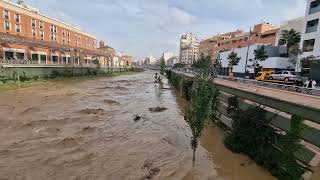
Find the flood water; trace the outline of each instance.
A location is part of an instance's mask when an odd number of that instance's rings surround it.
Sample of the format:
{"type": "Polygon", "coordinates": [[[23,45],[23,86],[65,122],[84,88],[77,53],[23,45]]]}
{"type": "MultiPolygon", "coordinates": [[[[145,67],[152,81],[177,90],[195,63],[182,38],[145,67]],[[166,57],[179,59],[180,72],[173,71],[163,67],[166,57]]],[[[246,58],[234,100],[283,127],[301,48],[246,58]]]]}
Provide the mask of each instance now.
{"type": "Polygon", "coordinates": [[[103,78],[78,82],[71,81],[54,83],[17,90],[2,92],[0,98],[0,179],[35,180],[50,179],[54,180],[59,179],[67,180],[80,179],[116,180],[131,179],[207,179],[230,180],[265,180],[274,179],[271,175],[246,157],[233,154],[223,146],[223,131],[217,128],[209,127],[204,134],[197,152],[196,166],[192,166],[192,151],[190,147],[191,132],[183,117],[183,110],[186,102],[178,96],[173,88],[164,80],[163,86],[154,84],[154,72],[144,72],[138,74],[121,76],[112,78],[103,78]]]}

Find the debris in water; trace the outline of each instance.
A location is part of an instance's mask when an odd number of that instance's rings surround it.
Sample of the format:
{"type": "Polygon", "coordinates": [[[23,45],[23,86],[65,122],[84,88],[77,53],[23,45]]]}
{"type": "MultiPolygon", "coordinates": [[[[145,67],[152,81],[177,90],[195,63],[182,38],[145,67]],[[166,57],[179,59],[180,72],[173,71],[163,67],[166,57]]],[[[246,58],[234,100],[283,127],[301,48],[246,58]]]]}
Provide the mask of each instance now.
{"type": "Polygon", "coordinates": [[[76,92],[68,92],[64,95],[69,96],[74,96],[80,94],[76,92]]]}
{"type": "Polygon", "coordinates": [[[120,103],[116,101],[110,100],[103,100],[103,102],[111,105],[120,105],[120,103]]]}
{"type": "Polygon", "coordinates": [[[78,145],[78,143],[75,138],[68,138],[68,137],[64,139],[57,144],[59,146],[65,147],[65,148],[69,147],[73,147],[78,145]]]}
{"type": "Polygon", "coordinates": [[[159,174],[160,170],[158,167],[156,167],[150,168],[153,166],[153,162],[152,162],[149,160],[147,160],[142,167],[142,169],[147,169],[148,172],[147,173],[144,177],[141,178],[141,180],[149,180],[151,179],[158,174],[159,174]]]}
{"type": "Polygon", "coordinates": [[[136,122],[141,120],[141,116],[137,115],[135,115],[134,120],[136,122]]]}
{"type": "Polygon", "coordinates": [[[149,108],[149,111],[155,113],[162,112],[167,110],[167,108],[163,107],[157,107],[153,108],[149,108]]]}
{"type": "Polygon", "coordinates": [[[89,108],[81,110],[82,113],[89,114],[94,114],[97,115],[95,114],[103,115],[105,111],[102,109],[87,109],[89,108]]]}

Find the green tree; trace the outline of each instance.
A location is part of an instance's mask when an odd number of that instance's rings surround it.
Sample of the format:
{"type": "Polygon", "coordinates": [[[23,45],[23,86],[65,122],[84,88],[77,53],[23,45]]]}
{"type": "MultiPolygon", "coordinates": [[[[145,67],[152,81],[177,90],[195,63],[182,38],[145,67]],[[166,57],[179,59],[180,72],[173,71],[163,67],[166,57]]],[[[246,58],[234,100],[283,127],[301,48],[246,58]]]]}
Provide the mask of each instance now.
{"type": "Polygon", "coordinates": [[[293,46],[298,45],[296,44],[300,43],[301,36],[299,32],[298,32],[293,29],[289,30],[283,30],[282,32],[280,41],[284,42],[287,46],[287,55],[289,56],[291,52],[293,46]]]}
{"type": "Polygon", "coordinates": [[[193,136],[191,140],[191,146],[193,150],[193,162],[195,162],[195,158],[196,150],[198,146],[198,140],[201,136],[207,122],[207,120],[215,114],[217,108],[218,98],[219,93],[214,84],[211,74],[212,69],[210,56],[201,56],[197,63],[193,65],[197,73],[193,86],[191,96],[191,101],[186,111],[186,119],[191,129],[193,136]]]}
{"type": "Polygon", "coordinates": [[[160,61],[160,74],[163,75],[164,75],[165,71],[165,66],[166,64],[164,58],[161,58],[160,61]]]}
{"type": "Polygon", "coordinates": [[[228,56],[229,64],[230,72],[233,72],[233,66],[238,65],[238,64],[241,59],[241,57],[238,57],[238,54],[232,51],[228,56]]]}
{"type": "Polygon", "coordinates": [[[254,51],[254,65],[253,63],[254,67],[254,74],[255,76],[257,72],[256,72],[258,61],[265,61],[268,57],[267,53],[265,49],[265,46],[261,46],[261,47],[255,50],[254,51]]]}

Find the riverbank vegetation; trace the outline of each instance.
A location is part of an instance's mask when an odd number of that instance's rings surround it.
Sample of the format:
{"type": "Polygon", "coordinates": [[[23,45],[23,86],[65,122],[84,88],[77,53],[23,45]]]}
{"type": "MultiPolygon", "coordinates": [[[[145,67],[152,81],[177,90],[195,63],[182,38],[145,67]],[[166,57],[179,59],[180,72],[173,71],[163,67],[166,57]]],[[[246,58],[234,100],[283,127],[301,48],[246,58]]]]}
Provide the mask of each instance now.
{"type": "MultiPolygon", "coordinates": [[[[259,106],[249,105],[244,106],[243,102],[236,96],[232,96],[226,99],[228,105],[222,114],[227,117],[233,120],[232,128],[226,128],[225,146],[233,152],[246,155],[252,159],[258,164],[268,170],[274,176],[282,180],[297,180],[301,179],[305,172],[310,170],[308,165],[299,158],[304,153],[304,147],[299,143],[301,138],[301,133],[303,129],[303,118],[297,115],[293,115],[291,121],[289,129],[287,132],[281,129],[277,128],[271,123],[277,114],[270,116],[264,108],[259,106]]],[[[167,71],[168,78],[171,84],[177,88],[181,95],[185,98],[190,97],[189,106],[186,112],[186,119],[189,124],[193,134],[191,143],[194,154],[198,143],[197,139],[199,138],[207,122],[218,114],[215,110],[219,107],[219,111],[223,107],[220,101],[223,96],[219,96],[219,93],[211,79],[206,76],[201,76],[201,73],[205,73],[209,71],[208,69],[200,70],[204,59],[192,67],[196,69],[198,75],[194,79],[182,76],[171,71],[167,71]]]]}
{"type": "Polygon", "coordinates": [[[190,98],[190,103],[186,110],[185,118],[189,125],[192,132],[191,145],[193,152],[193,163],[195,163],[196,150],[198,146],[198,140],[201,136],[206,124],[207,124],[210,117],[214,116],[218,100],[218,92],[212,81],[213,80],[211,75],[212,73],[211,60],[210,56],[202,56],[193,67],[197,73],[195,79],[193,83],[188,82],[184,82],[181,78],[176,77],[174,78],[168,77],[171,78],[171,82],[179,87],[179,86],[182,81],[182,91],[189,100],[190,98]]]}
{"type": "Polygon", "coordinates": [[[105,73],[98,73],[95,71],[87,71],[82,74],[73,74],[71,70],[65,69],[64,70],[59,72],[52,71],[52,73],[50,76],[42,77],[37,76],[31,77],[27,77],[22,75],[20,78],[6,79],[7,78],[0,79],[0,91],[13,90],[19,88],[24,88],[34,86],[47,84],[66,81],[76,81],[90,79],[100,77],[112,77],[122,75],[128,75],[138,73],[144,70],[131,68],[127,70],[112,71],[111,69],[108,71],[103,72],[105,73]]]}
{"type": "Polygon", "coordinates": [[[302,179],[302,176],[305,172],[306,167],[301,165],[295,156],[295,153],[303,146],[298,143],[301,131],[302,119],[300,116],[294,115],[291,120],[291,132],[284,133],[272,126],[270,122],[273,118],[267,118],[265,110],[258,106],[251,106],[245,110],[239,109],[239,101],[237,97],[232,97],[228,99],[228,110],[233,120],[232,130],[228,134],[225,139],[225,146],[235,153],[241,153],[247,155],[257,162],[256,163],[267,169],[274,176],[282,180],[297,180],[302,179]]]}

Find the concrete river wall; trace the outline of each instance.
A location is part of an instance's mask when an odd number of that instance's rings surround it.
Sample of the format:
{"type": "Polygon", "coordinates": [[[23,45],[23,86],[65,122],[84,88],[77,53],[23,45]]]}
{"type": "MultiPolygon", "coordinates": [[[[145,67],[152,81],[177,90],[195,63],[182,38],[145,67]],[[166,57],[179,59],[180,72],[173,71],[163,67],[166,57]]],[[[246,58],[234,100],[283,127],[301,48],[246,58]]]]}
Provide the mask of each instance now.
{"type": "Polygon", "coordinates": [[[32,79],[42,79],[47,78],[66,77],[79,76],[100,75],[105,75],[115,73],[125,72],[130,71],[134,71],[135,69],[131,67],[103,67],[99,68],[95,67],[86,67],[74,66],[76,67],[68,66],[44,66],[24,65],[4,65],[0,67],[0,82],[5,83],[9,81],[18,81],[16,80],[24,81],[32,79]]]}
{"type": "MultiPolygon", "coordinates": [[[[304,146],[295,153],[296,158],[304,164],[313,168],[315,174],[319,175],[319,170],[320,154],[319,156],[320,148],[320,108],[312,107],[291,102],[290,99],[286,101],[252,92],[244,91],[235,87],[230,87],[216,83],[216,86],[221,93],[219,98],[220,104],[218,109],[219,113],[220,122],[230,129],[232,128],[232,119],[227,111],[228,105],[228,98],[234,96],[240,97],[239,107],[244,110],[248,109],[252,105],[262,106],[266,112],[267,117],[272,119],[271,125],[284,133],[291,131],[291,115],[300,115],[305,119],[300,137],[300,143],[304,146]]],[[[189,99],[192,89],[193,77],[171,71],[169,77],[172,83],[180,92],[185,98],[189,99]]]]}

